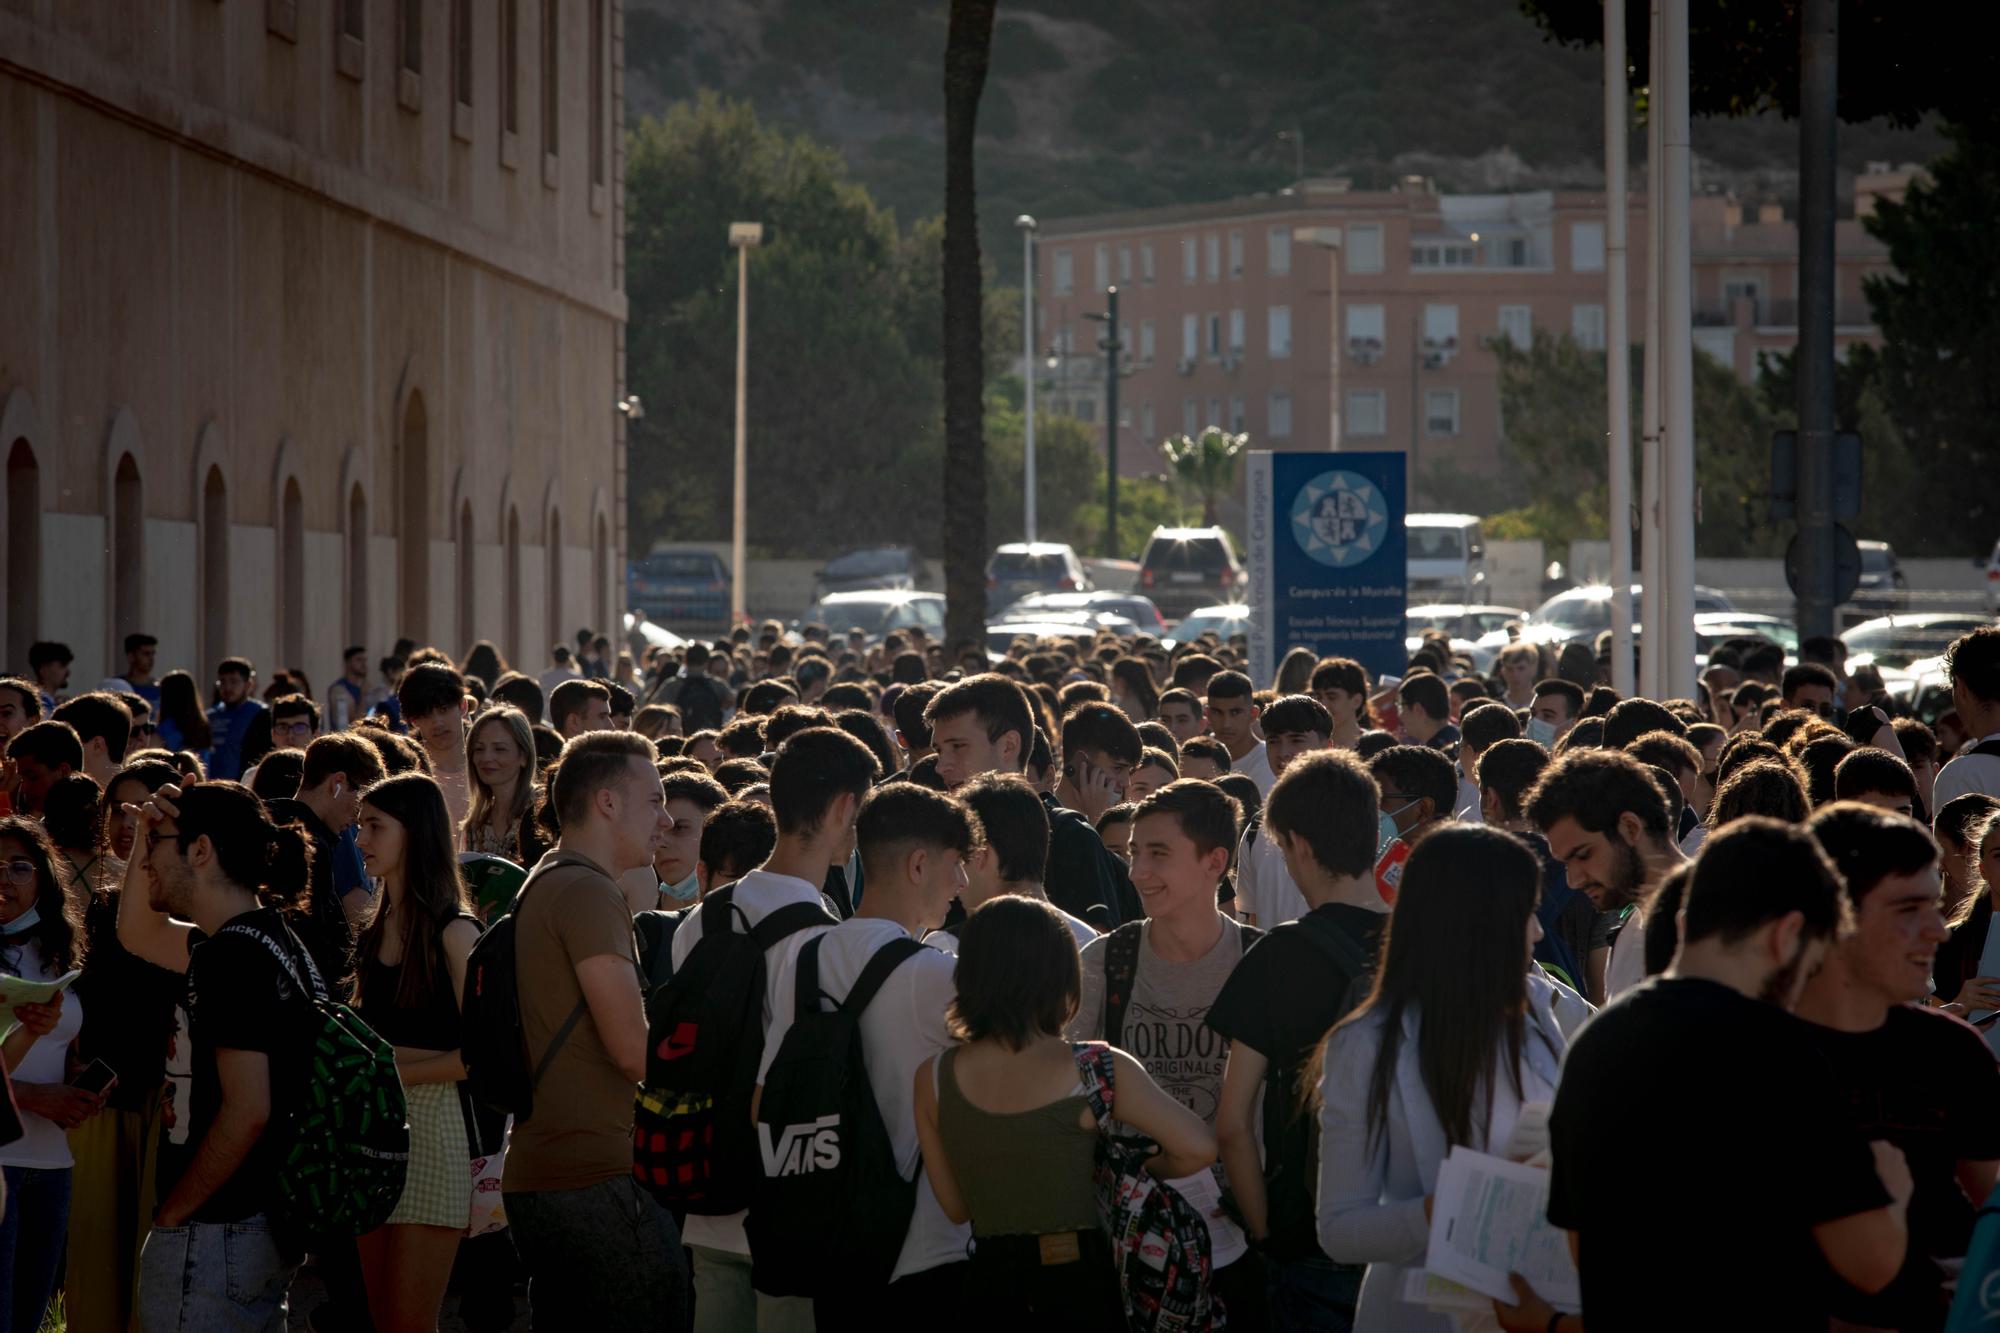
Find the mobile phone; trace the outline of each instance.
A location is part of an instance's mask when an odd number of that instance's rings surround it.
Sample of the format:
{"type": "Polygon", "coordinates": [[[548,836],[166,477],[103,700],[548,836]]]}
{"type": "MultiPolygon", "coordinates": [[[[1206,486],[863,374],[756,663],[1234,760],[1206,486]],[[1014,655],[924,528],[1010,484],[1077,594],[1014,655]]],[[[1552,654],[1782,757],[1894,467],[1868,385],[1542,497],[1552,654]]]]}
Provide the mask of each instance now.
{"type": "Polygon", "coordinates": [[[93,1095],[103,1095],[117,1082],[117,1075],[114,1069],[103,1060],[95,1060],[71,1080],[71,1086],[93,1095]]]}

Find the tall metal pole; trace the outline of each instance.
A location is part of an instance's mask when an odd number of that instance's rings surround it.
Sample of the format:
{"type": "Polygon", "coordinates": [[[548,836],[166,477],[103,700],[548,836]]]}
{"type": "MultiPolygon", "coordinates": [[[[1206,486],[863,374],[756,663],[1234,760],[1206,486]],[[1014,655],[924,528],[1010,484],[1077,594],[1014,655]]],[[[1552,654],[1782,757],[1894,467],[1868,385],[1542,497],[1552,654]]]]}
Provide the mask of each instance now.
{"type": "Polygon", "coordinates": [[[1016,225],[1022,229],[1024,250],[1023,287],[1023,343],[1025,391],[1024,448],[1024,533],[1026,542],[1034,543],[1037,539],[1035,444],[1036,431],[1034,294],[1035,286],[1034,249],[1036,222],[1032,216],[1024,214],[1016,219],[1016,225]]]}
{"type": "Polygon", "coordinates": [[[1608,475],[1608,523],[1612,617],[1611,685],[1621,696],[1631,696],[1634,683],[1631,596],[1631,462],[1627,252],[1627,96],[1625,10],[1622,0],[1612,0],[1604,5],[1606,211],[1608,475]]]}
{"type": "Polygon", "coordinates": [[[1660,468],[1662,341],[1660,274],[1662,249],[1663,145],[1660,93],[1662,82],[1660,2],[1653,0],[1650,13],[1648,128],[1646,330],[1642,370],[1640,549],[1640,582],[1647,593],[1645,622],[1641,624],[1639,693],[1659,698],[1659,664],[1662,654],[1661,618],[1663,557],[1660,516],[1660,468]]]}
{"type": "Polygon", "coordinates": [[[745,593],[747,581],[746,554],[747,426],[747,320],[748,244],[738,244],[739,266],[738,334],[737,345],[732,542],[731,614],[733,626],[745,622],[745,593]]]}
{"type": "Polygon", "coordinates": [[[1838,44],[1838,6],[1836,0],[1806,0],[1802,10],[1800,130],[1801,194],[1799,225],[1799,338],[1797,352],[1798,475],[1797,508],[1800,582],[1797,590],[1796,621],[1801,635],[1831,634],[1835,631],[1836,563],[1832,454],[1835,419],[1834,350],[1836,87],[1838,44]]]}
{"type": "Polygon", "coordinates": [[[1106,393],[1107,484],[1106,501],[1106,528],[1105,557],[1118,559],[1117,525],[1118,507],[1118,355],[1120,344],[1119,295],[1117,286],[1107,287],[1107,330],[1105,343],[1107,384],[1106,393]]]}
{"type": "Polygon", "coordinates": [[[1663,544],[1665,553],[1661,679],[1662,698],[1690,693],[1694,682],[1694,470],[1691,236],[1691,149],[1688,44],[1689,0],[1663,0],[1665,100],[1663,173],[1666,178],[1662,227],[1662,274],[1665,364],[1662,384],[1665,425],[1662,453],[1663,544]]]}

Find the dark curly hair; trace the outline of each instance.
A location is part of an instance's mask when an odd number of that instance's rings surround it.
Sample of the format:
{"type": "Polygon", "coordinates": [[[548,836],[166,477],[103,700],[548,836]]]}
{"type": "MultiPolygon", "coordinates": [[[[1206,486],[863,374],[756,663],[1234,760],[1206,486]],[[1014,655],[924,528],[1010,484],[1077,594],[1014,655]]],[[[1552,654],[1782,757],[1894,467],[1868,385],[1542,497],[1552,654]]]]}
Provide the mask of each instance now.
{"type": "Polygon", "coordinates": [[[8,936],[0,944],[0,969],[18,975],[21,967],[20,942],[31,941],[37,946],[44,968],[58,976],[80,967],[86,950],[81,897],[68,894],[54,870],[54,849],[45,832],[35,821],[19,816],[0,817],[0,843],[12,840],[19,848],[18,852],[0,851],[7,861],[18,856],[35,865],[35,906],[40,916],[36,925],[22,935],[8,936]]]}

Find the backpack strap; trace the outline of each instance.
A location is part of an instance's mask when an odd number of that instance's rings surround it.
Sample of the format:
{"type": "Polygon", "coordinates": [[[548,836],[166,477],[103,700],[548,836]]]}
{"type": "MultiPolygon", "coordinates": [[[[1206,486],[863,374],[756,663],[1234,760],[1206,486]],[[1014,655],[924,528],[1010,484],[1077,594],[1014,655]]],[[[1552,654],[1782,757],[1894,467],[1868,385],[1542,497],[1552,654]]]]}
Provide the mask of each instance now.
{"type": "MultiPolygon", "coordinates": [[[[872,1001],[891,974],[905,961],[924,950],[924,946],[916,940],[905,937],[889,941],[875,952],[840,1005],[841,1009],[858,1017],[872,1001]]],[[[817,937],[805,947],[815,951],[820,941],[817,937]]]]}
{"type": "Polygon", "coordinates": [[[703,897],[698,908],[703,936],[728,932],[733,929],[730,918],[732,913],[739,918],[743,917],[741,911],[733,906],[733,891],[736,886],[734,882],[716,889],[703,897]]]}
{"type": "Polygon", "coordinates": [[[1963,752],[1964,756],[1980,756],[2000,758],[2000,737],[1993,737],[1985,740],[1968,750],[1963,752]]]}
{"type": "Polygon", "coordinates": [[[809,903],[792,903],[779,908],[764,917],[747,932],[761,950],[767,950],[801,930],[822,925],[829,927],[838,924],[837,919],[828,914],[822,904],[816,901],[809,903]]]}
{"type": "Polygon", "coordinates": [[[1143,921],[1122,924],[1110,934],[1106,948],[1104,996],[1102,1015],[1102,1036],[1104,1041],[1113,1045],[1121,1044],[1126,1014],[1136,977],[1142,939],[1143,921]]]}
{"type": "Polygon", "coordinates": [[[1104,1042],[1083,1042],[1071,1044],[1077,1066],[1079,1079],[1093,1115],[1101,1131],[1113,1117],[1115,1106],[1115,1062],[1110,1045],[1104,1042]]]}
{"type": "Polygon", "coordinates": [[[327,995],[327,991],[316,965],[290,929],[281,923],[278,933],[282,940],[246,925],[231,923],[217,934],[237,934],[262,942],[286,970],[304,1000],[310,1003],[327,995]]]}
{"type": "MultiPolygon", "coordinates": [[[[588,998],[580,993],[578,1001],[551,1038],[531,1075],[530,1092],[536,1089],[588,1009],[588,998]]],[[[544,871],[557,865],[573,863],[559,853],[545,855],[528,875],[509,908],[509,914],[518,912],[529,889],[544,871]]]]}

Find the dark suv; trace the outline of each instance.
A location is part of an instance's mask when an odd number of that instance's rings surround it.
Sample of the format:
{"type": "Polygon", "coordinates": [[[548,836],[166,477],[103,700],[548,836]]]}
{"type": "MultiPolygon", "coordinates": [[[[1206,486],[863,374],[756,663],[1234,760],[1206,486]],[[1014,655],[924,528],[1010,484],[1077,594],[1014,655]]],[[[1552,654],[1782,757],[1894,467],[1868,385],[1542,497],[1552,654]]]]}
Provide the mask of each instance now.
{"type": "Polygon", "coordinates": [[[1244,599],[1248,578],[1239,562],[1227,533],[1221,527],[1195,528],[1156,528],[1142,555],[1136,590],[1152,600],[1168,620],[1177,620],[1199,608],[1220,603],[1235,603],[1244,599]]]}

